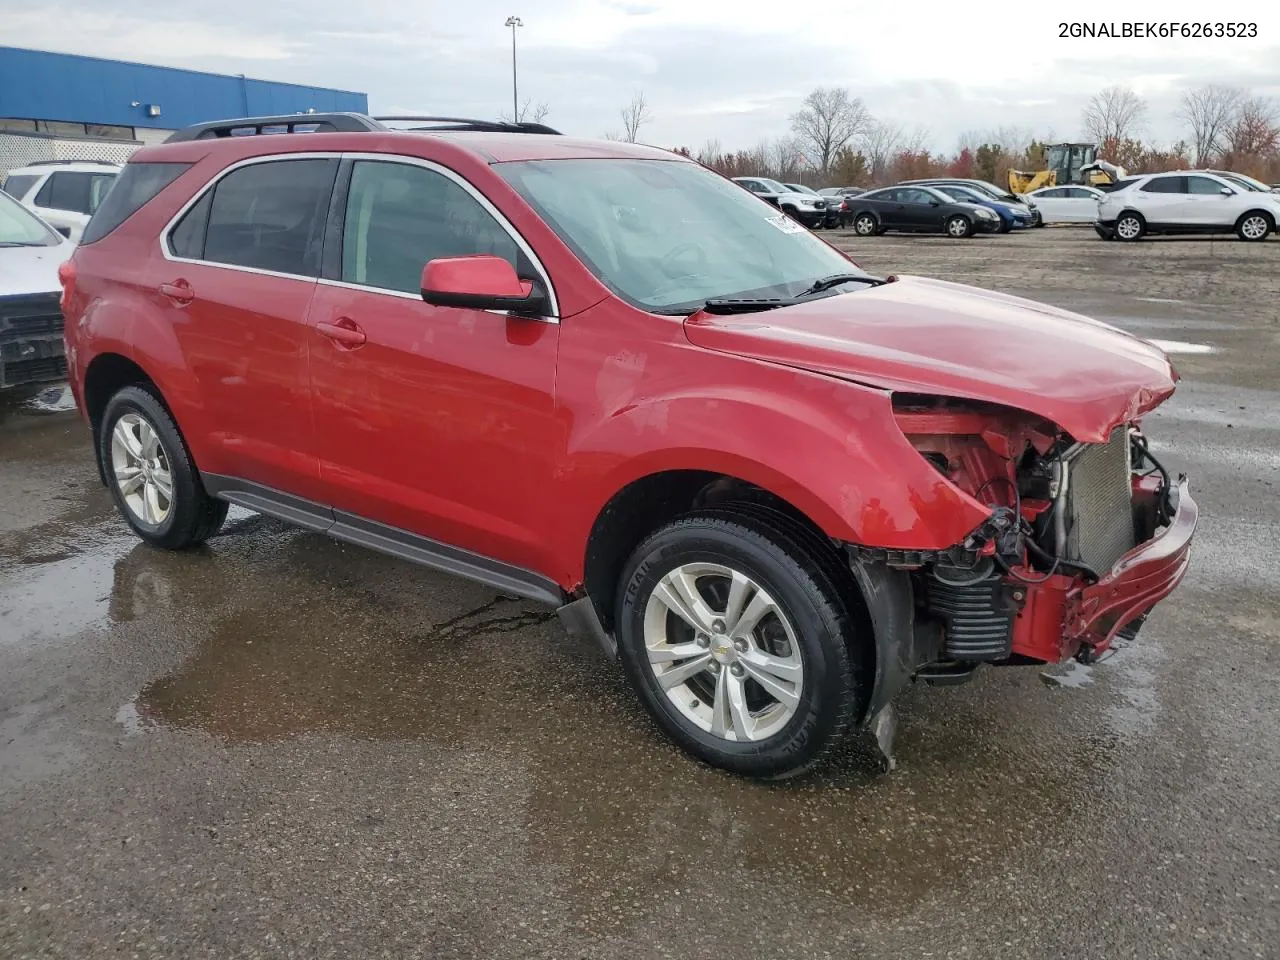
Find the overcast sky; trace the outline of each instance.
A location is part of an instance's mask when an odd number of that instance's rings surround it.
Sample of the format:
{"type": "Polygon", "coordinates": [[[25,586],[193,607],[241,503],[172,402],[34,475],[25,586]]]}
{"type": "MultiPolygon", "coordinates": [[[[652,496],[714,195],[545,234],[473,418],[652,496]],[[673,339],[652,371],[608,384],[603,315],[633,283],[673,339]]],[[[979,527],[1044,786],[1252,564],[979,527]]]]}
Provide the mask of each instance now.
{"type": "Polygon", "coordinates": [[[950,151],[964,132],[1014,127],[1063,139],[1078,136],[1083,105],[1092,93],[1109,84],[1129,84],[1151,102],[1146,136],[1167,144],[1183,134],[1173,113],[1181,89],[1208,82],[1232,83],[1280,99],[1280,5],[1273,0],[1245,0],[1219,5],[1181,0],[1110,5],[977,4],[967,10],[938,2],[858,4],[821,0],[764,3],[747,0],[281,0],[53,0],[36,4],[4,3],[2,43],[367,91],[373,111],[494,116],[511,105],[511,31],[502,25],[510,13],[524,19],[518,36],[520,94],[550,104],[548,122],[568,133],[594,137],[619,128],[618,108],[642,89],[654,115],[640,139],[664,146],[697,146],[714,136],[726,147],[744,147],[787,131],[787,118],[816,85],[847,85],[877,116],[926,133],[930,146],[950,151]],[[1060,19],[1186,21],[1228,16],[1257,24],[1258,39],[1059,39],[1060,19]]]}

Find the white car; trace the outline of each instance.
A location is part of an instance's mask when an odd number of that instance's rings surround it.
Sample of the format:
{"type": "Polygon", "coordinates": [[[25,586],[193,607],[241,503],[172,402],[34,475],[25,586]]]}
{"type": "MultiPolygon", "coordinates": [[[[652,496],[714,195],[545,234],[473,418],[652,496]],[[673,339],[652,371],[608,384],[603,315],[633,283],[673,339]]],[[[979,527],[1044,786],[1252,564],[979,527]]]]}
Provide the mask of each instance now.
{"type": "Polygon", "coordinates": [[[39,161],[9,171],[0,188],[39,216],[66,237],[77,243],[86,224],[119,174],[120,165],[104,161],[39,161]]]}
{"type": "Polygon", "coordinates": [[[1105,193],[1099,204],[1095,229],[1103,239],[1135,241],[1148,234],[1235,233],[1243,240],[1263,241],[1273,232],[1280,221],[1280,194],[1261,193],[1217,175],[1201,171],[1179,171],[1131,178],[1105,193]]]}
{"type": "Polygon", "coordinates": [[[1102,191],[1090,186],[1067,185],[1063,186],[1046,187],[1030,192],[1027,196],[1041,212],[1044,221],[1048,223],[1093,223],[1098,217],[1098,203],[1105,195],[1102,191]]]}
{"type": "Polygon", "coordinates": [[[59,381],[65,378],[66,370],[63,343],[63,318],[60,307],[61,287],[57,268],[72,255],[75,246],[46,223],[5,194],[0,192],[0,391],[10,387],[59,381]]]}

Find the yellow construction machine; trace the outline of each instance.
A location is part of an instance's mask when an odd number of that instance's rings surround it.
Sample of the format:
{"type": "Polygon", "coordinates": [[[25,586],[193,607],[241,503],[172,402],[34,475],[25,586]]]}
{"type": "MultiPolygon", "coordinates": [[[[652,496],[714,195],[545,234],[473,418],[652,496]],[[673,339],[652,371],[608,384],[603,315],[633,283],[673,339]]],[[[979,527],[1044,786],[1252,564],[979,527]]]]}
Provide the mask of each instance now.
{"type": "Polygon", "coordinates": [[[1060,143],[1045,146],[1044,151],[1047,169],[1035,172],[1010,170],[1008,176],[1010,191],[1016,194],[1025,194],[1042,187],[1061,185],[1091,185],[1112,183],[1125,176],[1125,169],[1097,158],[1098,145],[1090,143],[1060,143]]]}

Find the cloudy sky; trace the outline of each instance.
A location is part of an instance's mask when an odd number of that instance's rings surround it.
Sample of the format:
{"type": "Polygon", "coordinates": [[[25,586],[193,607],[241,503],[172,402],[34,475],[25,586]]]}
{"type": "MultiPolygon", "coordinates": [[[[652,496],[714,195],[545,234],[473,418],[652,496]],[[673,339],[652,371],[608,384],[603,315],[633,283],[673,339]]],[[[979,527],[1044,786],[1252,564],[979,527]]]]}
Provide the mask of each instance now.
{"type": "Polygon", "coordinates": [[[1167,143],[1183,134],[1173,115],[1180,90],[1210,81],[1237,85],[1280,99],[1280,5],[1271,0],[1246,0],[1220,5],[1175,0],[1125,3],[1123,15],[1095,5],[996,4],[966,7],[938,2],[856,4],[823,0],[763,3],[752,0],[359,0],[52,0],[9,7],[1,18],[3,43],[365,91],[375,112],[412,112],[494,116],[511,105],[510,31],[502,25],[510,13],[524,19],[518,37],[520,93],[550,105],[549,122],[568,133],[595,137],[620,128],[619,107],[642,89],[654,115],[640,139],[665,146],[696,146],[713,137],[727,147],[744,147],[782,133],[804,94],[817,85],[846,85],[878,116],[926,134],[930,146],[950,151],[965,132],[1014,127],[1063,139],[1079,136],[1081,108],[1092,93],[1109,84],[1129,84],[1150,102],[1146,136],[1167,143]],[[1180,22],[1225,16],[1257,25],[1257,39],[1060,39],[1061,18],[1180,22]]]}

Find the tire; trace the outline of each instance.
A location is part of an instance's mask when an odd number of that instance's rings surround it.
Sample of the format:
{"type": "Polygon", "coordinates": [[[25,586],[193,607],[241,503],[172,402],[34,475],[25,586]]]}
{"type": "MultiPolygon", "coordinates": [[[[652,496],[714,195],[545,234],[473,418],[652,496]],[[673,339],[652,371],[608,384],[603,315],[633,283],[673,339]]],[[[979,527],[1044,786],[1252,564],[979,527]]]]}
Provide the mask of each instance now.
{"type": "Polygon", "coordinates": [[[856,216],[853,222],[853,227],[854,231],[858,236],[867,237],[875,235],[881,231],[877,219],[871,213],[863,213],[856,216]]]}
{"type": "Polygon", "coordinates": [[[1267,213],[1260,211],[1249,211],[1242,216],[1236,226],[1237,236],[1242,240],[1252,242],[1264,241],[1275,229],[1275,223],[1267,213]]]}
{"type": "Polygon", "coordinates": [[[1115,238],[1125,242],[1135,242],[1143,238],[1146,232],[1146,224],[1141,215],[1131,211],[1123,212],[1117,219],[1113,229],[1113,234],[1115,238]]]}
{"type": "Polygon", "coordinates": [[[945,226],[945,230],[948,236],[955,238],[967,238],[973,235],[974,230],[972,222],[966,217],[961,215],[955,215],[947,220],[945,226]]]}
{"type": "Polygon", "coordinates": [[[627,674],[648,712],[673,742],[707,764],[744,776],[775,779],[798,775],[813,766],[851,726],[861,697],[852,657],[852,621],[822,561],[802,538],[790,536],[783,527],[715,511],[683,517],[650,536],[634,551],[620,578],[617,611],[619,651],[627,674]],[[730,578],[745,578],[743,611],[764,610],[744,637],[735,637],[727,602],[730,578]],[[662,596],[675,597],[681,576],[687,589],[695,589],[702,608],[687,618],[674,612],[662,596]],[[729,706],[736,694],[744,708],[736,711],[729,706]],[[672,646],[689,654],[672,656],[672,646]]]}
{"type": "Polygon", "coordinates": [[[168,549],[183,549],[201,544],[216,533],[226,518],[229,504],[207,496],[178,427],[154,390],[144,386],[122,387],[107,403],[102,417],[98,438],[98,451],[115,505],[129,526],[145,542],[168,549]],[[164,477],[168,477],[168,497],[165,493],[164,477]]]}
{"type": "Polygon", "coordinates": [[[1003,234],[1009,234],[1012,230],[1012,224],[1002,218],[996,232],[1003,234]]]}

